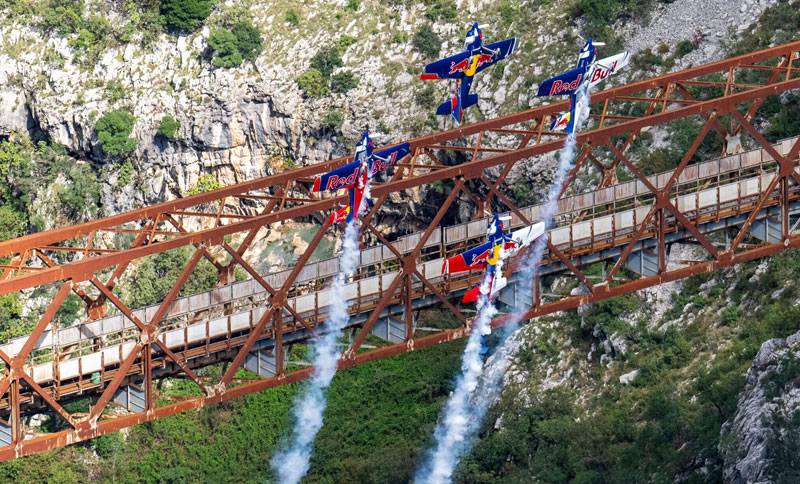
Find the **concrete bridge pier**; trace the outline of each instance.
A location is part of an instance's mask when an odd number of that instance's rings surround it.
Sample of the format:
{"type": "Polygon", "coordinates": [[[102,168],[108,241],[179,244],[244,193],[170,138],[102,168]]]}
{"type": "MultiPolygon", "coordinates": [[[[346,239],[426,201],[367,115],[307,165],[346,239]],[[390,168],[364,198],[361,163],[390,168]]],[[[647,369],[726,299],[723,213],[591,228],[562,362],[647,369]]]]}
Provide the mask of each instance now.
{"type": "MultiPolygon", "coordinates": [[[[244,368],[262,377],[271,377],[277,374],[277,363],[273,344],[271,340],[265,340],[255,344],[253,350],[249,352],[245,359],[244,368]]],[[[284,350],[284,369],[288,360],[288,352],[284,350]]]]}
{"type": "Polygon", "coordinates": [[[143,412],[146,408],[146,394],[144,386],[140,383],[132,383],[121,387],[114,393],[113,400],[114,403],[130,412],[143,412]]]}
{"type": "Polygon", "coordinates": [[[406,330],[404,322],[391,317],[383,317],[378,320],[373,327],[371,334],[391,343],[398,343],[405,340],[405,334],[406,330]]]}

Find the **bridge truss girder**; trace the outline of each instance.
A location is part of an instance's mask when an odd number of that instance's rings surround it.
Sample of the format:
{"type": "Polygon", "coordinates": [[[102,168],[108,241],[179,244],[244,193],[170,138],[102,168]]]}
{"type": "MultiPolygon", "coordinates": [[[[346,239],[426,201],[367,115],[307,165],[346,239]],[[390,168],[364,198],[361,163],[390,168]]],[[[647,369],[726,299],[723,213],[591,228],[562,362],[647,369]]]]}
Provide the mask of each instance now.
{"type": "MultiPolygon", "coordinates": [[[[297,279],[330,227],[324,223],[281,286],[275,288],[245,258],[260,229],[273,223],[318,215],[344,201],[345,196],[312,197],[306,187],[314,176],[350,161],[342,158],[86,223],[0,242],[0,256],[7,260],[0,278],[0,294],[47,287],[55,294],[17,354],[0,353],[5,368],[0,381],[0,402],[8,411],[9,444],[0,448],[0,461],[86,440],[118,429],[310,377],[312,368],[286,372],[284,336],[289,329],[304,328],[312,339],[319,330],[320,318],[299,314],[287,302],[297,279]],[[202,259],[216,267],[221,285],[231,281],[234,268],[240,267],[269,293],[268,307],[246,335],[228,343],[225,371],[217,381],[197,374],[194,357],[188,351],[175,351],[159,340],[160,326],[202,259]],[[64,409],[59,384],[42,387],[29,373],[32,351],[71,292],[85,302],[88,320],[97,319],[112,308],[134,323],[137,333],[132,346],[120,363],[102,374],[88,414],[71,414],[64,409]],[[132,261],[187,245],[195,248],[177,280],[152,317],[144,321],[116,295],[132,261]],[[203,395],[160,406],[153,399],[153,381],[157,374],[181,375],[195,382],[203,395]],[[240,382],[235,375],[259,341],[273,339],[276,376],[240,382]],[[34,401],[48,407],[66,422],[65,430],[30,436],[22,418],[34,401]],[[116,393],[134,379],[143,381],[144,410],[111,417],[107,411],[116,393]],[[234,234],[242,238],[235,248],[227,239],[234,234]]],[[[800,237],[790,230],[789,206],[797,197],[799,140],[784,156],[753,127],[754,118],[766,97],[800,88],[799,42],[777,47],[603,91],[592,96],[592,127],[577,136],[578,156],[560,191],[567,194],[584,166],[599,170],[600,187],[612,185],[621,166],[650,191],[651,207],[634,231],[615,238],[622,252],[603,281],[593,284],[576,261],[586,248],[560,247],[549,241],[543,264],[559,263],[588,290],[547,302],[538,294],[532,294],[533,305],[522,314],[498,316],[492,323],[497,328],[512,318],[529,319],[766,256],[800,246],[800,237]],[[709,133],[724,137],[744,135],[771,155],[776,165],[775,175],[757,199],[735,208],[748,216],[729,245],[720,247],[698,228],[702,216],[688,217],[674,205],[675,187],[709,133]],[[704,125],[663,187],[654,185],[629,158],[629,150],[641,130],[689,117],[701,117],[704,125]],[[644,238],[657,239],[658,274],[622,281],[615,277],[644,238]],[[668,232],[685,229],[709,255],[673,270],[666,266],[668,232]],[[743,245],[759,214],[768,207],[780,207],[781,242],[743,245]],[[736,76],[755,77],[755,81],[739,82],[736,76]]],[[[362,228],[397,256],[400,273],[382,293],[339,361],[341,369],[461,338],[469,333],[470,321],[452,300],[448,285],[435,284],[417,268],[426,243],[461,194],[473,201],[478,215],[497,206],[506,206],[520,222],[532,222],[505,192],[505,181],[518,162],[558,151],[564,146],[563,136],[546,130],[549,118],[567,107],[562,102],[411,140],[412,155],[387,181],[373,185],[374,207],[364,219],[362,228]],[[450,182],[454,184],[415,247],[405,252],[386,238],[375,221],[389,194],[417,188],[436,182],[450,182]],[[461,325],[421,337],[414,333],[411,309],[417,285],[451,311],[461,325]],[[405,342],[370,349],[362,346],[386,307],[398,303],[404,307],[405,342]],[[446,157],[463,157],[461,164],[448,164],[446,157]]]]}

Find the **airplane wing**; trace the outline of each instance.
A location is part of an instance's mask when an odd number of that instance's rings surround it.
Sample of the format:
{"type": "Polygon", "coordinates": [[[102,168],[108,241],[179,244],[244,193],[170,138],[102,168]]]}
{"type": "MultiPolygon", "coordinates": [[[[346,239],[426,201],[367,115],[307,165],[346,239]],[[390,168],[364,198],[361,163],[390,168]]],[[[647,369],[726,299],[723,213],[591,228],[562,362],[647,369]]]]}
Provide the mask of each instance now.
{"type": "Polygon", "coordinates": [[[492,43],[484,46],[484,50],[487,54],[491,51],[492,55],[487,58],[485,53],[479,60],[476,72],[477,74],[490,66],[506,58],[514,52],[517,46],[517,39],[515,38],[508,39],[492,43]]]}
{"type": "Polygon", "coordinates": [[[396,164],[398,160],[400,160],[410,153],[410,146],[407,142],[402,144],[373,153],[374,158],[370,172],[371,177],[380,172],[385,171],[396,164]]]}
{"type": "Polygon", "coordinates": [[[458,79],[464,77],[464,72],[469,66],[469,53],[465,51],[428,64],[424,67],[423,74],[420,75],[420,79],[425,80],[458,79]]]}
{"type": "Polygon", "coordinates": [[[455,273],[481,269],[486,266],[486,259],[490,254],[492,247],[492,242],[487,242],[483,244],[475,247],[455,256],[446,259],[443,265],[442,273],[455,273]]]}
{"type": "Polygon", "coordinates": [[[575,92],[579,87],[584,74],[584,69],[580,68],[575,68],[560,75],[543,81],[540,85],[536,96],[552,96],[569,95],[575,92]]]}
{"type": "Polygon", "coordinates": [[[629,61],[629,52],[623,52],[600,60],[595,63],[593,68],[589,75],[590,82],[590,86],[593,86],[601,82],[611,75],[616,73],[627,65],[629,61]]]}
{"type": "Polygon", "coordinates": [[[324,174],[315,179],[313,187],[313,191],[317,192],[324,191],[334,191],[346,188],[351,188],[356,184],[360,163],[356,160],[341,167],[324,174]]]}
{"type": "Polygon", "coordinates": [[[529,226],[513,231],[511,235],[512,240],[518,245],[516,250],[520,250],[528,246],[545,233],[545,222],[539,222],[529,226]]]}

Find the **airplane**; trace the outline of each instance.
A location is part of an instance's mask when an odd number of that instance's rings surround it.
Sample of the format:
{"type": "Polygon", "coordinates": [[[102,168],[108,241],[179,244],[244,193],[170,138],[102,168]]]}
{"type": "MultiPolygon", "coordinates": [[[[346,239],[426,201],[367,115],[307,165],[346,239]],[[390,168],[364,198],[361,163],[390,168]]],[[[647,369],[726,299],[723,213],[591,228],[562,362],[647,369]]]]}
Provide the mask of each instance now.
{"type": "Polygon", "coordinates": [[[475,75],[513,53],[517,45],[517,38],[511,38],[483,46],[483,34],[476,21],[467,33],[465,41],[465,51],[431,63],[426,65],[423,72],[420,76],[420,80],[433,80],[456,79],[456,85],[455,94],[449,99],[444,101],[437,109],[436,115],[451,115],[456,124],[460,124],[463,117],[463,110],[478,103],[478,95],[469,93],[475,75]]]}
{"type": "Polygon", "coordinates": [[[493,301],[507,284],[507,279],[503,276],[501,267],[503,261],[528,246],[545,233],[545,223],[542,221],[506,234],[503,220],[509,220],[511,217],[500,217],[495,214],[488,224],[487,233],[487,242],[445,260],[442,269],[442,274],[450,274],[474,270],[485,269],[486,273],[480,284],[467,291],[461,301],[466,304],[478,302],[478,310],[487,301],[493,301]]]}
{"type": "Polygon", "coordinates": [[[570,135],[574,134],[576,113],[589,107],[581,104],[577,94],[583,88],[587,89],[598,84],[627,65],[630,57],[628,52],[623,52],[597,61],[597,47],[606,45],[601,42],[593,42],[590,37],[580,51],[576,68],[542,82],[537,93],[538,97],[568,95],[570,99],[570,110],[555,116],[550,128],[551,131],[562,131],[570,135]]]}
{"type": "Polygon", "coordinates": [[[364,211],[369,209],[372,205],[369,194],[369,183],[375,174],[385,171],[394,165],[401,159],[410,153],[410,147],[408,143],[397,145],[377,152],[373,152],[374,145],[368,131],[364,131],[360,140],[357,145],[353,161],[341,167],[317,177],[312,188],[314,192],[328,191],[335,192],[341,189],[349,189],[349,204],[341,206],[330,215],[328,222],[334,224],[343,222],[350,223],[364,211]]]}

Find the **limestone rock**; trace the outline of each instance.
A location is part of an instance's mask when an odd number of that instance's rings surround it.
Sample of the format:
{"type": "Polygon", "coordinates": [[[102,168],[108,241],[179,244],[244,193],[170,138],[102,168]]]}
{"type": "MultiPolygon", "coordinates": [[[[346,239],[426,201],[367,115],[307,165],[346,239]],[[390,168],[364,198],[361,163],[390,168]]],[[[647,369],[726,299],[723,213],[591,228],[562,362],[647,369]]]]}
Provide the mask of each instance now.
{"type": "Polygon", "coordinates": [[[739,398],[734,418],[723,425],[720,443],[720,453],[724,460],[723,474],[725,482],[739,483],[778,482],[785,478],[780,473],[790,469],[796,474],[800,469],[800,462],[797,458],[796,448],[800,439],[800,427],[796,422],[800,406],[800,389],[796,375],[800,357],[800,331],[786,339],[772,339],[763,343],[747,374],[745,387],[739,398]]]}

